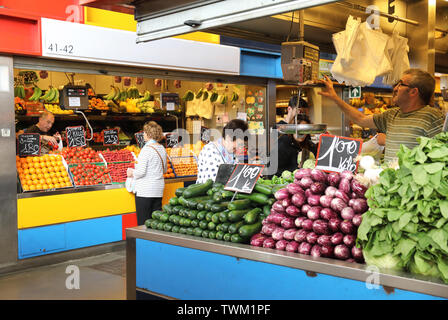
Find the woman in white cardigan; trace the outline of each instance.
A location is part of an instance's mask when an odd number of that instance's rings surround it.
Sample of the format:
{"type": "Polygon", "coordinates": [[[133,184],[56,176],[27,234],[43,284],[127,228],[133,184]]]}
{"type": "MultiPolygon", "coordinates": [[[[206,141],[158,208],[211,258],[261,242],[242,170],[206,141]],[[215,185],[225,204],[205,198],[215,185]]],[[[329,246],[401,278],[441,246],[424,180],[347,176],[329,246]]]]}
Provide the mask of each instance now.
{"type": "Polygon", "coordinates": [[[167,169],[167,154],[165,148],[159,143],[163,138],[163,132],[161,127],[155,121],[150,121],[145,124],[143,128],[145,144],[140,153],[137,159],[137,163],[135,169],[129,168],[127,171],[127,177],[134,177],[135,181],[135,199],[137,219],[138,225],[142,225],[146,220],[150,218],[153,211],[162,209],[162,200],[164,189],[164,180],[163,175],[167,169]]]}

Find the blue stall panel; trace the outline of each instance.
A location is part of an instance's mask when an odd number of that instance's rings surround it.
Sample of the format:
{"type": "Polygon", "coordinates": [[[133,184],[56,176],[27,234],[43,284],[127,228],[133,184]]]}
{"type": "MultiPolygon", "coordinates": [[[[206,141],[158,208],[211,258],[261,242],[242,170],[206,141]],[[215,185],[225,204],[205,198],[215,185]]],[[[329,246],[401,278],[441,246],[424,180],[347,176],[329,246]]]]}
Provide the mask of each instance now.
{"type": "Polygon", "coordinates": [[[257,50],[240,48],[240,75],[249,76],[263,77],[270,78],[283,78],[281,67],[281,55],[280,53],[257,50]]]}
{"type": "Polygon", "coordinates": [[[387,294],[380,285],[377,289],[367,289],[366,283],[359,281],[321,274],[314,277],[307,276],[305,271],[292,268],[228,256],[199,250],[139,239],[136,239],[136,287],[174,298],[181,299],[206,300],[210,299],[225,300],[261,300],[338,299],[362,300],[373,299],[398,300],[403,299],[443,299],[437,297],[396,289],[392,294],[387,294]]]}
{"type": "Polygon", "coordinates": [[[105,243],[113,242],[122,240],[122,218],[120,214],[115,216],[105,217],[101,218],[84,220],[72,222],[66,224],[66,236],[67,250],[69,250],[97,245],[105,243]]]}
{"type": "Polygon", "coordinates": [[[78,221],[47,226],[18,230],[18,239],[19,249],[18,258],[21,259],[58,252],[76,249],[118,241],[122,241],[122,215],[112,216],[78,221]]]}
{"type": "Polygon", "coordinates": [[[18,251],[19,259],[46,254],[63,250],[66,248],[65,235],[65,224],[59,224],[57,225],[47,226],[18,230],[18,243],[19,249],[18,251]]]}

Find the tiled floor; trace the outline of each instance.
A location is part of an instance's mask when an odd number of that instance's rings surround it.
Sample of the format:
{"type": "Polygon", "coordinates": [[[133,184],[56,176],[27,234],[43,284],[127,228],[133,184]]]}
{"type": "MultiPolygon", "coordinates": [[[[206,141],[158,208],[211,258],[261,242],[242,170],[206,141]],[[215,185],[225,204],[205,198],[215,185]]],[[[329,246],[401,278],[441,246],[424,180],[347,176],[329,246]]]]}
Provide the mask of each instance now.
{"type": "Polygon", "coordinates": [[[30,269],[0,276],[0,300],[112,300],[120,300],[126,298],[125,273],[125,251],[118,251],[91,257],[69,261],[62,263],[30,269]]]}

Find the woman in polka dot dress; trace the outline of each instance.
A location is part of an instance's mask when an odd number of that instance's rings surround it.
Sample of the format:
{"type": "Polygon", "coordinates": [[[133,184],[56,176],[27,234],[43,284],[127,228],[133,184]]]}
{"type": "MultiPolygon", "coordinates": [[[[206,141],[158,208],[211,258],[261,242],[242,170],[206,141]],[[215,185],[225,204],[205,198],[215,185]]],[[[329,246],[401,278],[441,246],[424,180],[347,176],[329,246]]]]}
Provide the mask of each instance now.
{"type": "Polygon", "coordinates": [[[215,180],[220,164],[234,164],[238,162],[235,153],[237,147],[244,144],[244,134],[247,134],[248,127],[245,121],[238,119],[233,119],[223,128],[223,137],[213,142],[208,143],[201,151],[198,158],[198,171],[196,183],[202,183],[210,179],[215,180]]]}

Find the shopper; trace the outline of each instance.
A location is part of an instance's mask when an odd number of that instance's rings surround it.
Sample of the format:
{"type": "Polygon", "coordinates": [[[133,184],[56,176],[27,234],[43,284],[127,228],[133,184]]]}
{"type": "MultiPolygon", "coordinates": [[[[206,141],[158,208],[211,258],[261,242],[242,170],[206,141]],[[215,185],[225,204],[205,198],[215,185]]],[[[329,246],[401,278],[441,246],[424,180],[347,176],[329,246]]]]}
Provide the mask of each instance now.
{"type": "Polygon", "coordinates": [[[393,88],[393,96],[392,101],[396,108],[392,108],[380,114],[366,115],[346,103],[338,96],[333,87],[332,81],[327,77],[320,81],[325,84],[325,89],[318,94],[327,97],[334,101],[343,112],[355,123],[362,127],[375,128],[381,133],[386,133],[385,155],[384,160],[391,161],[396,158],[401,144],[409,148],[412,148],[418,145],[416,138],[421,136],[426,137],[432,137],[441,132],[444,121],[444,115],[439,109],[431,107],[429,104],[434,93],[435,85],[435,79],[427,72],[417,69],[410,69],[404,72],[401,78],[393,88]]]}
{"type": "MultiPolygon", "coordinates": [[[[278,139],[277,146],[272,149],[270,154],[271,158],[270,165],[272,166],[275,162],[272,161],[272,157],[276,157],[277,161],[277,170],[275,174],[280,177],[283,171],[293,171],[298,168],[301,168],[306,160],[310,158],[312,152],[315,158],[317,154],[317,144],[313,143],[309,134],[303,135],[281,134],[278,139]]],[[[308,116],[304,114],[298,114],[296,121],[294,118],[289,120],[291,124],[297,122],[297,124],[310,124],[311,122],[308,116]]],[[[294,114],[294,111],[290,112],[294,114]]]]}
{"type": "Polygon", "coordinates": [[[223,136],[216,141],[207,143],[201,151],[198,158],[198,174],[196,183],[202,183],[210,179],[215,180],[220,164],[234,164],[238,162],[237,158],[235,155],[236,150],[244,146],[244,138],[248,133],[248,126],[245,121],[238,119],[233,119],[227,123],[227,124],[223,129],[223,136]]]}
{"type": "Polygon", "coordinates": [[[138,225],[142,225],[146,220],[150,218],[153,211],[162,209],[162,199],[165,185],[163,175],[167,169],[167,154],[165,149],[159,142],[163,137],[163,132],[161,127],[155,121],[150,121],[145,124],[143,129],[145,144],[138,156],[135,169],[128,168],[126,176],[135,178],[135,201],[138,225]]]}
{"type": "Polygon", "coordinates": [[[62,148],[62,139],[60,134],[53,129],[52,129],[55,119],[54,115],[51,112],[45,111],[39,115],[38,123],[31,126],[23,130],[18,132],[18,134],[23,133],[39,133],[41,137],[41,154],[46,154],[53,150],[62,148]]]}

